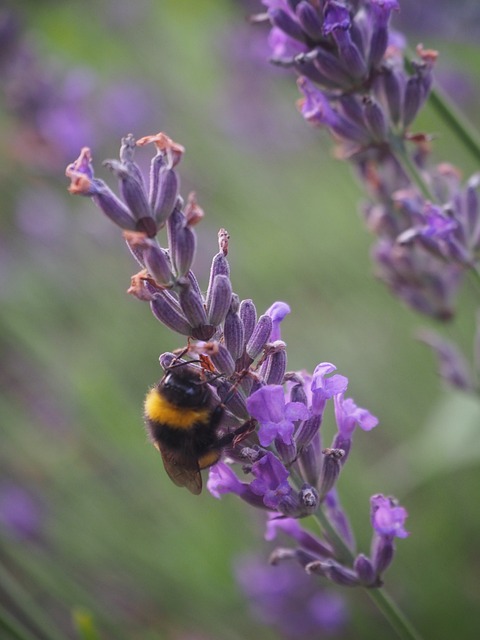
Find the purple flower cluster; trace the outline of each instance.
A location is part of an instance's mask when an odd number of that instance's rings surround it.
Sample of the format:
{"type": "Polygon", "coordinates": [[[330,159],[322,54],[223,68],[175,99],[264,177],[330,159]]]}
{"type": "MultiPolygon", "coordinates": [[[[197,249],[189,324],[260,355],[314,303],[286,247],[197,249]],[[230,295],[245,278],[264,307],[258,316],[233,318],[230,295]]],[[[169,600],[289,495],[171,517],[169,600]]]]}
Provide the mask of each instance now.
{"type": "Polygon", "coordinates": [[[258,445],[251,450],[242,449],[239,454],[248,460],[244,468],[256,478],[250,483],[241,482],[226,462],[221,462],[211,468],[208,484],[209,491],[217,498],[226,493],[234,493],[249,502],[288,517],[300,517],[313,513],[324,500],[335,484],[350,450],[353,433],[357,425],[367,432],[377,425],[378,420],[366,410],[356,406],[352,399],[344,397],[348,382],[347,378],[338,374],[329,375],[336,369],[331,363],[320,363],[312,375],[289,372],[284,376],[286,391],[283,384],[270,384],[260,378],[246,402],[249,415],[258,422],[258,445]],[[330,447],[322,449],[320,429],[328,400],[334,401],[337,432],[330,447]],[[274,445],[274,450],[266,449],[274,445]]]}
{"type": "MultiPolygon", "coordinates": [[[[289,560],[294,560],[302,566],[308,574],[319,575],[336,584],[349,587],[362,585],[368,587],[379,587],[382,583],[381,576],[391,563],[395,552],[394,538],[406,538],[410,534],[403,528],[408,512],[402,507],[398,506],[394,499],[379,494],[371,497],[371,521],[373,532],[370,556],[360,553],[355,556],[352,566],[348,566],[336,557],[331,546],[311,533],[301,528],[297,520],[290,518],[282,519],[271,517],[267,525],[266,539],[273,540],[280,532],[294,540],[297,545],[294,549],[279,547],[272,553],[271,562],[275,564],[289,560]]],[[[352,533],[345,519],[335,491],[331,491],[326,506],[326,510],[339,533],[353,554],[355,545],[352,533]]]]}
{"type": "Polygon", "coordinates": [[[263,0],[272,26],[269,39],[274,63],[294,69],[298,75],[298,86],[304,97],[298,102],[301,113],[308,122],[327,129],[338,144],[337,156],[351,161],[371,199],[363,211],[367,226],[378,237],[372,252],[377,274],[397,297],[418,312],[442,320],[449,320],[455,314],[455,301],[465,271],[478,267],[480,222],[476,176],[463,186],[455,169],[446,163],[432,168],[427,165],[431,139],[426,134],[410,132],[411,125],[430,94],[437,52],[417,46],[418,59],[405,64],[405,38],[390,28],[391,15],[400,9],[398,0],[357,0],[353,2],[338,0],[263,0]]]}
{"type": "MultiPolygon", "coordinates": [[[[233,291],[228,260],[229,235],[223,228],[219,233],[219,252],[213,257],[208,285],[204,294],[192,269],[196,245],[195,225],[203,218],[203,212],[192,194],[185,203],[179,193],[180,180],[176,169],[185,149],[162,133],[136,141],[130,134],[122,140],[120,159],[103,163],[119,178],[120,198],[105,183],[94,176],[90,151],[84,147],[78,159],[67,168],[67,175],[71,180],[70,192],[89,197],[122,230],[130,251],[142,268],[133,278],[129,292],[149,304],[155,317],[178,334],[188,337],[188,346],[181,355],[166,352],[160,356],[160,363],[165,370],[175,361],[189,363],[204,370],[213,393],[227,410],[220,428],[225,432],[249,419],[258,428],[234,441],[226,450],[226,457],[210,468],[208,490],[217,498],[231,492],[249,504],[266,511],[279,522],[292,522],[300,528],[296,519],[324,510],[346,546],[352,549],[353,541],[347,518],[334,494],[335,485],[349,455],[355,428],[370,431],[378,424],[377,418],[346,396],[348,381],[331,363],[321,362],[311,375],[305,372],[288,372],[286,346],[281,337],[281,323],[291,309],[285,302],[276,302],[259,317],[252,299],[241,300],[233,291]],[[152,159],[149,180],[145,179],[135,159],[135,150],[147,144],[153,144],[157,152],[152,159]],[[323,448],[321,430],[325,412],[330,403],[335,417],[336,432],[329,447],[323,448]],[[158,234],[166,230],[166,244],[162,246],[158,234]],[[231,466],[235,463],[242,466],[238,473],[231,466]]],[[[333,543],[327,539],[319,544],[329,563],[337,561],[333,543]]],[[[373,577],[368,586],[380,584],[380,567],[372,559],[373,577]]],[[[388,515],[383,515],[381,539],[392,538],[386,534],[388,515]]],[[[366,584],[365,578],[357,578],[356,584],[366,584]]]]}

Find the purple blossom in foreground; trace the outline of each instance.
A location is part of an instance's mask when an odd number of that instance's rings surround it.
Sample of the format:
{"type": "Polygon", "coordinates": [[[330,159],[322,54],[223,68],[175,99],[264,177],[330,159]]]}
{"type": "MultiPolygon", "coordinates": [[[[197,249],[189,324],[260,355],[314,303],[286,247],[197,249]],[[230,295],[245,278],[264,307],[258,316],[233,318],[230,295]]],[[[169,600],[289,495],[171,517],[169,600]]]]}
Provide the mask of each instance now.
{"type": "MultiPolygon", "coordinates": [[[[119,160],[109,160],[105,164],[118,179],[120,196],[95,175],[90,151],[84,147],[78,159],[67,168],[71,193],[91,198],[98,208],[122,230],[129,249],[142,270],[133,277],[129,292],[143,302],[148,302],[152,313],[161,323],[188,340],[187,347],[179,353],[166,352],[160,356],[160,364],[165,371],[177,366],[189,367],[210,387],[213,398],[223,405],[224,411],[217,436],[225,442],[222,459],[210,467],[207,488],[217,500],[230,493],[268,514],[269,537],[281,530],[296,542],[298,548],[274,553],[274,561],[294,557],[305,570],[345,586],[366,584],[366,559],[347,567],[332,541],[314,536],[303,529],[298,520],[322,509],[346,547],[354,550],[354,540],[348,524],[348,519],[336,496],[335,487],[350,452],[353,432],[357,425],[365,431],[371,431],[379,422],[369,411],[357,406],[353,399],[344,397],[348,387],[348,378],[336,372],[333,363],[321,362],[312,373],[287,370],[287,345],[281,340],[280,325],[291,309],[285,302],[275,302],[260,316],[251,299],[240,299],[233,290],[228,259],[230,238],[225,228],[218,232],[219,251],[212,258],[208,286],[200,286],[193,269],[197,241],[194,227],[205,215],[193,194],[185,202],[180,195],[180,178],[176,171],[185,149],[162,133],[136,141],[131,134],[123,138],[119,160]],[[330,447],[322,448],[321,428],[329,402],[334,407],[338,430],[330,447]],[[136,149],[152,143],[156,150],[147,180],[135,159],[136,149]]],[[[374,564],[368,586],[378,586],[381,582],[379,565],[374,564]]]]}
{"type": "Polygon", "coordinates": [[[307,640],[317,638],[321,635],[335,635],[342,631],[348,620],[348,611],[344,599],[333,591],[318,587],[299,566],[292,563],[274,567],[263,564],[260,558],[248,556],[239,558],[236,563],[235,572],[237,580],[248,599],[252,613],[261,623],[275,627],[286,638],[307,640]]]}

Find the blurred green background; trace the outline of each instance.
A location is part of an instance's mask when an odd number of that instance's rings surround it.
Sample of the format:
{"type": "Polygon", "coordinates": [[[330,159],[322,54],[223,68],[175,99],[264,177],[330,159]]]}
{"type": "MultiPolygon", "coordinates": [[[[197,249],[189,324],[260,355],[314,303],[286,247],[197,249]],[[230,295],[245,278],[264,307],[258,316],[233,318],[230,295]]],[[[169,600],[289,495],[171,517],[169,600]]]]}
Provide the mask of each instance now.
{"type": "MultiPolygon", "coordinates": [[[[116,230],[89,201],[67,196],[64,168],[85,144],[92,148],[98,175],[113,183],[100,161],[117,155],[120,136],[130,131],[137,137],[163,130],[188,149],[180,167],[183,195],[194,189],[207,215],[200,228],[196,272],[206,284],[219,226],[231,234],[230,255],[233,286],[241,298],[252,297],[261,312],[277,299],[289,302],[293,313],[283,322],[291,369],[313,369],[318,362],[331,361],[349,378],[351,395],[381,419],[374,433],[357,433],[354,450],[339,482],[340,494],[358,537],[359,548],[367,553],[370,537],[368,498],[375,492],[395,495],[408,508],[411,537],[401,541],[385,584],[426,638],[477,638],[480,625],[480,511],[477,506],[480,477],[480,415],[475,402],[442,388],[431,353],[414,339],[416,328],[429,324],[406,309],[374,279],[368,253],[371,241],[357,212],[363,196],[348,167],[332,159],[330,139],[305,125],[295,109],[297,94],[293,78],[265,64],[264,35],[244,19],[255,3],[218,0],[12,2],[19,23],[3,31],[0,172],[2,203],[0,225],[0,425],[0,607],[33,631],[34,638],[76,638],[71,611],[83,608],[92,615],[102,639],[180,640],[278,638],[281,632],[254,619],[232,573],[241,554],[258,552],[266,559],[271,549],[263,540],[263,520],[230,495],[217,502],[206,492],[197,498],[171,485],[143,430],[141,410],[145,389],[161,376],[158,354],[182,346],[182,339],[163,328],[143,305],[125,293],[136,267],[116,230]],[[20,42],[29,53],[12,76],[3,62],[20,42]],[[8,521],[8,495],[22,503],[16,529],[8,521]],[[18,35],[12,46],[6,34],[18,35]]],[[[439,73],[477,125],[480,58],[471,3],[431,4],[420,35],[425,45],[441,49],[439,73]]],[[[346,590],[352,621],[340,637],[361,639],[394,637],[363,591],[346,590]]],[[[427,107],[414,128],[436,133],[435,158],[458,164],[466,177],[479,168],[427,107]]],[[[465,287],[458,318],[446,331],[469,352],[475,324],[473,291],[465,287]]],[[[413,44],[417,43],[415,3],[404,2],[401,20],[413,44]]]]}

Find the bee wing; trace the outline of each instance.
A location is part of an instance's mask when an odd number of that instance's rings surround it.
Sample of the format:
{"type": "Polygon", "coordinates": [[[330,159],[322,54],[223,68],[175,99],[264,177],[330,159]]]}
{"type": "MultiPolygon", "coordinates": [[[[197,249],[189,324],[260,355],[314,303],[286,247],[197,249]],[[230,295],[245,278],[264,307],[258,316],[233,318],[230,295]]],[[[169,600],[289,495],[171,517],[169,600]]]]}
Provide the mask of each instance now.
{"type": "Polygon", "coordinates": [[[178,452],[173,453],[163,447],[163,449],[156,445],[157,449],[160,451],[165,469],[172,482],[178,486],[187,488],[192,493],[196,495],[200,494],[202,490],[202,479],[198,463],[198,461],[186,455],[179,454],[178,452]]]}

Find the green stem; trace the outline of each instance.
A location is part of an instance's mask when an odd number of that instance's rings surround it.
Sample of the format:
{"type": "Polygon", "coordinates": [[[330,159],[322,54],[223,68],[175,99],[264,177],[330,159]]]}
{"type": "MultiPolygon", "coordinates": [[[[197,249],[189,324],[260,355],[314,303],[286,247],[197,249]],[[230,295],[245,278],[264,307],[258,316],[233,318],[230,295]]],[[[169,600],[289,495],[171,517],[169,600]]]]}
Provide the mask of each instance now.
{"type": "Polygon", "coordinates": [[[378,588],[376,589],[366,589],[368,595],[385,617],[396,632],[399,638],[413,640],[421,640],[421,637],[401,611],[384,588],[378,588]]]}
{"type": "MultiPolygon", "coordinates": [[[[437,84],[431,89],[428,101],[432,107],[449,128],[456,135],[473,157],[477,163],[480,161],[480,136],[477,130],[468,120],[465,116],[437,84]]],[[[412,50],[408,50],[405,60],[406,66],[408,70],[412,69],[411,59],[415,58],[415,54],[412,50]]]]}
{"type": "Polygon", "coordinates": [[[480,162],[480,138],[477,131],[456,106],[446,95],[438,85],[430,92],[429,102],[437,113],[472,155],[476,162],[480,162]]]}
{"type": "MultiPolygon", "coordinates": [[[[421,636],[414,628],[384,588],[365,588],[369,596],[401,640],[422,640],[421,636]]],[[[354,558],[351,551],[337,532],[321,509],[320,509],[313,515],[320,526],[326,533],[328,537],[342,557],[349,561],[353,565],[354,558]]]]}
{"type": "Polygon", "coordinates": [[[412,183],[416,185],[425,199],[435,203],[436,198],[425,181],[420,171],[407,152],[404,142],[399,136],[393,135],[390,143],[392,151],[406,174],[412,183]]]}
{"type": "Polygon", "coordinates": [[[0,631],[8,633],[10,635],[1,635],[1,637],[10,640],[36,640],[36,638],[31,631],[27,629],[24,625],[17,620],[0,604],[0,631]]]}
{"type": "Polygon", "coordinates": [[[50,640],[64,640],[64,635],[60,633],[52,626],[51,622],[45,614],[40,606],[36,604],[33,598],[23,587],[4,567],[0,566],[0,583],[5,592],[9,594],[14,602],[18,603],[22,608],[28,618],[30,618],[40,631],[44,631],[45,635],[50,640]]]}

